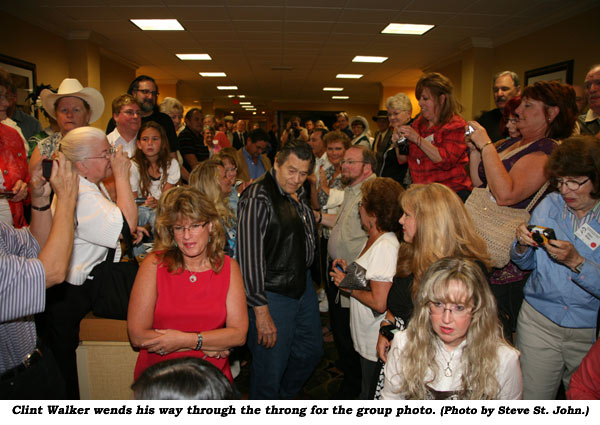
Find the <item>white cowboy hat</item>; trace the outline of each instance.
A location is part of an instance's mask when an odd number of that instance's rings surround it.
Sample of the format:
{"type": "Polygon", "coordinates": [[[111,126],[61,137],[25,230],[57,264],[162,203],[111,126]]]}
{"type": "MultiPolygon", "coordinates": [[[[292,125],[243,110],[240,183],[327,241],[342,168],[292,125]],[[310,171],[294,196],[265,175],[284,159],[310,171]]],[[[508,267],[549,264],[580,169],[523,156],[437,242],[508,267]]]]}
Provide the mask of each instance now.
{"type": "Polygon", "coordinates": [[[90,118],[89,123],[96,121],[103,113],[105,105],[104,99],[101,93],[96,89],[89,87],[84,88],[78,80],[73,78],[66,78],[61,83],[56,94],[48,89],[43,89],[40,95],[44,109],[51,117],[56,119],[55,106],[56,101],[60,98],[69,96],[81,98],[90,105],[90,118]]]}

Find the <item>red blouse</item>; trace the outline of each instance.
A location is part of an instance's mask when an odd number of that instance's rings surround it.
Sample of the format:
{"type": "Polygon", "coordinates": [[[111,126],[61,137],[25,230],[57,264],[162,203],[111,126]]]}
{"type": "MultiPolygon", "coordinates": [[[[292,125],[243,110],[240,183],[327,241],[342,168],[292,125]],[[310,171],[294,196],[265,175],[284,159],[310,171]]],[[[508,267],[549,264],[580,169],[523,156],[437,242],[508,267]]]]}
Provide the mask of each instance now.
{"type": "MultiPolygon", "coordinates": [[[[27,158],[23,140],[17,131],[6,125],[0,123],[0,171],[4,180],[4,186],[6,190],[11,190],[16,182],[20,180],[26,183],[29,183],[29,178],[27,158]]],[[[28,197],[26,200],[18,202],[8,202],[13,218],[13,224],[15,228],[20,228],[27,225],[24,216],[24,204],[30,202],[28,197]]]]}

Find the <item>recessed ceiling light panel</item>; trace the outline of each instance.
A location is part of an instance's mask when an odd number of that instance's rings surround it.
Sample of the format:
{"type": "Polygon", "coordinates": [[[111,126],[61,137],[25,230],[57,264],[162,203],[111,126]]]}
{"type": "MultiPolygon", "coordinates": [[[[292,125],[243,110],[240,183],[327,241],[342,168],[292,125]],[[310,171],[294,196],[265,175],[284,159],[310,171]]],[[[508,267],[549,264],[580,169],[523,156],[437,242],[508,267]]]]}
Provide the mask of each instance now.
{"type": "Polygon", "coordinates": [[[203,53],[199,53],[201,54],[176,54],[177,57],[181,60],[212,60],[211,56],[209,54],[203,53]]]}
{"type": "Polygon", "coordinates": [[[349,99],[349,96],[332,96],[332,99],[345,100],[349,99]]]}
{"type": "Polygon", "coordinates": [[[130,21],[141,29],[145,31],[184,31],[183,26],[175,19],[130,19],[130,21]]]}
{"type": "Polygon", "coordinates": [[[199,74],[203,77],[226,77],[226,73],[222,72],[200,72],[199,74]]]}
{"type": "Polygon", "coordinates": [[[409,24],[391,23],[380,33],[387,34],[392,34],[415,35],[423,35],[434,27],[434,25],[414,24],[409,24]]]}
{"type": "Polygon", "coordinates": [[[220,90],[236,90],[239,88],[236,86],[217,86],[217,89],[220,90]]]}
{"type": "Polygon", "coordinates": [[[388,58],[389,57],[375,56],[355,56],[353,60],[351,61],[355,62],[374,63],[381,63],[385,62],[388,58]]]}
{"type": "Polygon", "coordinates": [[[343,91],[343,88],[339,87],[323,87],[323,91],[343,91]]]}
{"type": "Polygon", "coordinates": [[[363,74],[338,74],[337,73],[336,78],[345,79],[359,79],[363,77],[363,74]]]}

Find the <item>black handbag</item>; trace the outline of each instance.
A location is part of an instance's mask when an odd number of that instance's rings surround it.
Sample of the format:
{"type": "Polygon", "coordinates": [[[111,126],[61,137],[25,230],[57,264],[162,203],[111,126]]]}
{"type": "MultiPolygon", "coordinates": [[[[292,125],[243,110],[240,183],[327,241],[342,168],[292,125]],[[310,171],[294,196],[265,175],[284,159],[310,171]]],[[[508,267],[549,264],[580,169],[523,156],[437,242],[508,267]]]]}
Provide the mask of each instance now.
{"type": "Polygon", "coordinates": [[[126,320],[129,298],[138,269],[138,265],[132,251],[132,241],[130,229],[125,218],[123,216],[123,227],[121,232],[124,244],[123,257],[129,257],[129,261],[114,262],[115,250],[114,248],[109,249],[106,259],[95,266],[88,277],[92,282],[92,311],[96,316],[111,319],[126,320]]]}

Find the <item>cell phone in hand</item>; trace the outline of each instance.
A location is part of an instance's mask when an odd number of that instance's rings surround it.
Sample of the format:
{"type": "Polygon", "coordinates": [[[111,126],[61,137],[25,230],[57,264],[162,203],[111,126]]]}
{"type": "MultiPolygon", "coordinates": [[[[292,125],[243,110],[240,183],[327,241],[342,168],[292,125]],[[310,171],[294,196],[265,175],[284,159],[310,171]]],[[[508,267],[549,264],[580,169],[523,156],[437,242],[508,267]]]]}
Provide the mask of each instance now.
{"type": "Polygon", "coordinates": [[[336,269],[343,273],[345,273],[344,269],[338,264],[334,267],[336,267],[336,269]]]}
{"type": "Polygon", "coordinates": [[[556,240],[556,236],[554,230],[550,228],[534,225],[527,226],[528,230],[532,233],[532,239],[537,243],[541,245],[548,242],[550,240],[556,240]]]}
{"type": "Polygon", "coordinates": [[[51,175],[53,164],[53,160],[49,159],[43,159],[42,162],[42,174],[44,178],[48,181],[49,181],[51,175]]]}

